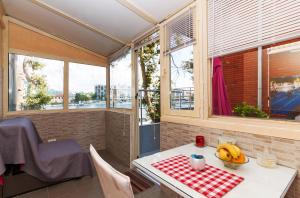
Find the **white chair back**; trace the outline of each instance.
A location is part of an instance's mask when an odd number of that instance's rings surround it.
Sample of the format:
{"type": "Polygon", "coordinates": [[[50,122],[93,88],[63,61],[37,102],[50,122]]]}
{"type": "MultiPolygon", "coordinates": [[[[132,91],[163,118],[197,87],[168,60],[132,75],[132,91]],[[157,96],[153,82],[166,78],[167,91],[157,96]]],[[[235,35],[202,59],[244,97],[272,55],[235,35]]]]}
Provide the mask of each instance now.
{"type": "Polygon", "coordinates": [[[134,198],[134,196],[131,185],[129,177],[123,174],[116,170],[110,165],[101,158],[95,149],[91,144],[90,146],[90,153],[92,157],[95,168],[104,193],[105,198],[134,198]]]}

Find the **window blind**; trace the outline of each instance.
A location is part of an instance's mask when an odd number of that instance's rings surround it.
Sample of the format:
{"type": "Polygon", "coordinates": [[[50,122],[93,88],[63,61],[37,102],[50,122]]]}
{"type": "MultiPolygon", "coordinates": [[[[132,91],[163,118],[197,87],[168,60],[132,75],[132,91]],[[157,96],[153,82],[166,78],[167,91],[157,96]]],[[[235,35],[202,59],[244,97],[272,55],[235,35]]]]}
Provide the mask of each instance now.
{"type": "Polygon", "coordinates": [[[300,0],[233,0],[209,0],[208,5],[208,17],[209,25],[208,29],[209,35],[209,56],[217,56],[224,55],[257,47],[270,44],[277,42],[294,38],[300,36],[300,0]]]}
{"type": "Polygon", "coordinates": [[[159,32],[158,28],[156,28],[148,34],[144,37],[143,37],[135,42],[134,45],[134,50],[136,50],[144,46],[157,41],[159,40],[159,32]]]}
{"type": "Polygon", "coordinates": [[[196,40],[195,37],[196,37],[195,32],[195,8],[193,7],[179,16],[172,20],[168,22],[167,23],[165,27],[167,38],[165,55],[166,55],[172,52],[187,46],[194,44],[196,40]]]}

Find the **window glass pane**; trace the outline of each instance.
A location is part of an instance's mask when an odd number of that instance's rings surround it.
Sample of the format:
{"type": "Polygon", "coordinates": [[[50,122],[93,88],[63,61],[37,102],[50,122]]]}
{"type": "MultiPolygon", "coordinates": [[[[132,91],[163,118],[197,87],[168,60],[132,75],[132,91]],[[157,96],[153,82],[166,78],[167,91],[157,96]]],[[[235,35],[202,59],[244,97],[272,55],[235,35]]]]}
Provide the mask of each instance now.
{"type": "Polygon", "coordinates": [[[212,80],[212,103],[214,115],[238,116],[240,117],[284,120],[289,120],[300,121],[300,38],[293,40],[275,43],[271,45],[262,47],[262,60],[258,59],[258,49],[253,49],[226,55],[217,58],[219,62],[214,61],[214,72],[212,80]]]}
{"type": "Polygon", "coordinates": [[[113,108],[131,108],[132,106],[131,85],[131,55],[130,51],[129,51],[126,56],[119,59],[111,63],[110,68],[110,107],[113,108]]]}
{"type": "Polygon", "coordinates": [[[252,49],[246,51],[230,54],[220,57],[214,59],[213,71],[212,86],[213,111],[215,115],[228,115],[245,116],[249,114],[249,116],[256,116],[255,113],[260,114],[258,116],[264,117],[266,114],[258,108],[258,49],[252,49]]]}
{"type": "Polygon", "coordinates": [[[90,108],[106,108],[106,68],[104,67],[95,66],[83,64],[74,63],[70,63],[69,66],[69,109],[90,108]]]}
{"type": "Polygon", "coordinates": [[[28,56],[20,55],[11,53],[9,56],[9,105],[9,111],[34,110],[42,110],[59,109],[63,109],[63,80],[64,62],[60,61],[47,59],[28,56]]]}
{"type": "Polygon", "coordinates": [[[265,49],[265,55],[264,57],[266,65],[265,73],[264,78],[266,90],[264,92],[264,98],[269,98],[269,105],[267,110],[271,118],[276,119],[287,119],[291,120],[300,121],[300,42],[298,38],[298,42],[294,42],[295,40],[275,45],[274,43],[272,46],[265,49]]]}
{"type": "Polygon", "coordinates": [[[194,85],[193,62],[193,45],[189,46],[174,52],[170,53],[170,70],[171,68],[170,77],[170,81],[171,79],[170,86],[171,91],[170,98],[170,105],[171,109],[184,110],[194,110],[194,85]]]}

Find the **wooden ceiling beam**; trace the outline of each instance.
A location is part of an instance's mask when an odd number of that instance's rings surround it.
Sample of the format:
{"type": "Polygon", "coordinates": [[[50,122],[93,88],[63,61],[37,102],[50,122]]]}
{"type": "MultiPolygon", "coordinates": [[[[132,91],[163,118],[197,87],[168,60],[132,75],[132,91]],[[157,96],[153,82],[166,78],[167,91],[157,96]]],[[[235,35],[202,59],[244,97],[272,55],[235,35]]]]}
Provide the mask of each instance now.
{"type": "Polygon", "coordinates": [[[115,0],[125,7],[133,12],[137,15],[139,16],[150,23],[155,25],[158,24],[158,21],[152,16],[148,13],[133,2],[130,0],[115,0]]]}
{"type": "Polygon", "coordinates": [[[68,14],[52,6],[47,4],[44,2],[40,0],[29,0],[36,5],[49,11],[70,21],[71,21],[95,33],[105,37],[109,39],[124,45],[126,44],[126,42],[122,40],[99,29],[84,22],[79,19],[68,14]]]}

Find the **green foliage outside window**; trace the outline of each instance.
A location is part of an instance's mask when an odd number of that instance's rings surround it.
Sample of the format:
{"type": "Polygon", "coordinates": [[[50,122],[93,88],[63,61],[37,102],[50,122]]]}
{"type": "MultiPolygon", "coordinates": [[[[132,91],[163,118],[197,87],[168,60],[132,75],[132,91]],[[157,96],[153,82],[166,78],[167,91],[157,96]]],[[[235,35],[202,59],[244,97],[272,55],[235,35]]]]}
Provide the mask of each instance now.
{"type": "Polygon", "coordinates": [[[23,71],[25,75],[26,80],[28,84],[27,89],[27,93],[25,97],[25,104],[23,104],[23,108],[26,110],[39,110],[43,109],[45,105],[49,104],[51,100],[51,96],[49,95],[48,94],[48,86],[44,76],[37,74],[36,72],[44,67],[44,65],[37,61],[32,60],[28,59],[24,59],[23,64],[23,71]]]}

